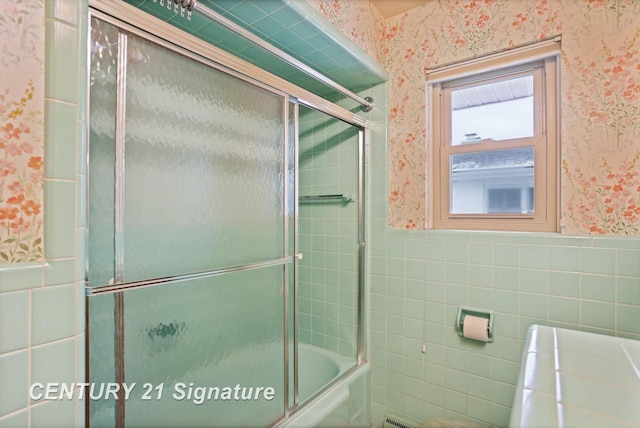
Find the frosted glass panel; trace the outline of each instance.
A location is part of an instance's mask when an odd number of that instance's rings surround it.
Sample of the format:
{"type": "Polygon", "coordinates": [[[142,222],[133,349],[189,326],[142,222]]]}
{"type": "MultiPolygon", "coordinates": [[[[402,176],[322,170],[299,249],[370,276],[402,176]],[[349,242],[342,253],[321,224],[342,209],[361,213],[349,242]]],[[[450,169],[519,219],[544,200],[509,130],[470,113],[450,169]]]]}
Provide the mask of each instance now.
{"type": "Polygon", "coordinates": [[[283,257],[283,144],[285,128],[282,97],[258,88],[167,50],[130,36],[128,49],[125,168],[124,260],[126,281],[198,271],[283,257]]]}
{"type": "MultiPolygon", "coordinates": [[[[282,303],[283,299],[283,266],[227,274],[215,277],[128,291],[124,293],[124,339],[125,383],[137,385],[125,403],[126,426],[226,426],[266,426],[280,417],[284,408],[284,348],[282,303]],[[143,394],[150,389],[150,400],[143,399],[143,394]],[[212,396],[201,395],[205,387],[207,395],[212,387],[212,396]],[[148,382],[153,388],[143,386],[148,382]]],[[[112,295],[99,295],[91,299],[98,316],[91,325],[99,328],[90,330],[90,346],[105,359],[91,358],[92,382],[113,381],[113,310],[112,295]]],[[[108,423],[114,416],[113,406],[106,404],[96,406],[92,405],[92,421],[108,423]]]]}
{"type": "Polygon", "coordinates": [[[90,120],[90,142],[89,153],[91,177],[88,181],[89,189],[89,225],[90,235],[88,252],[89,258],[89,286],[106,285],[114,275],[114,201],[115,195],[114,186],[115,167],[116,79],[117,57],[117,28],[96,19],[92,19],[92,39],[90,93],[91,100],[89,108],[90,120]]]}
{"type": "MultiPolygon", "coordinates": [[[[87,333],[89,341],[89,369],[90,382],[98,384],[105,383],[116,383],[115,333],[114,310],[114,293],[89,299],[87,309],[90,315],[87,333]]],[[[90,400],[90,427],[116,427],[116,402],[111,395],[108,399],[90,400]]]]}

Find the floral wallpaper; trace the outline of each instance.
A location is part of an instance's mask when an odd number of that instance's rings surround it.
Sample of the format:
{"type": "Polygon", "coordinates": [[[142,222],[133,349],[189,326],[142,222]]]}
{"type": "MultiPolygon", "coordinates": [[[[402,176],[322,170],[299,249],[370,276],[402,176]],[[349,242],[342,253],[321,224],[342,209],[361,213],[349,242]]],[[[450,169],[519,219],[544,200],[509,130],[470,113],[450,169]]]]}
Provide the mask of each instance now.
{"type": "Polygon", "coordinates": [[[43,166],[44,100],[44,0],[25,0],[25,1],[0,1],[0,105],[0,264],[35,261],[43,258],[43,244],[42,211],[44,172],[43,166]]]}
{"type": "Polygon", "coordinates": [[[378,54],[379,39],[380,33],[379,29],[384,26],[384,18],[368,0],[306,0],[308,4],[318,11],[362,49],[370,56],[380,62],[381,58],[378,54]]]}
{"type": "Polygon", "coordinates": [[[426,222],[427,132],[425,95],[425,73],[428,68],[503,50],[556,35],[562,35],[561,96],[561,205],[562,233],[576,234],[640,235],[640,71],[640,2],[636,0],[428,0],[423,6],[385,20],[375,11],[370,11],[368,1],[332,0],[307,1],[318,5],[318,10],[390,71],[389,152],[389,226],[398,229],[426,228],[426,222]],[[372,25],[377,35],[361,28],[364,24],[372,25]],[[359,28],[358,38],[350,33],[359,28]],[[370,19],[362,16],[369,11],[370,19]]]}

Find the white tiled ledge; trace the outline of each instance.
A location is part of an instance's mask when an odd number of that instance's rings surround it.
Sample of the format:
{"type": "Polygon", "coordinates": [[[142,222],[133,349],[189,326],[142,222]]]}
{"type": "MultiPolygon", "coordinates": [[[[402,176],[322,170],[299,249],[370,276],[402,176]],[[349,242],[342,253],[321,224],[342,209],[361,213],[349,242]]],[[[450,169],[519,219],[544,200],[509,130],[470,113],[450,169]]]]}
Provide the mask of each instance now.
{"type": "Polygon", "coordinates": [[[640,427],[640,341],[565,329],[532,325],[527,332],[509,426],[516,427],[640,427]]]}

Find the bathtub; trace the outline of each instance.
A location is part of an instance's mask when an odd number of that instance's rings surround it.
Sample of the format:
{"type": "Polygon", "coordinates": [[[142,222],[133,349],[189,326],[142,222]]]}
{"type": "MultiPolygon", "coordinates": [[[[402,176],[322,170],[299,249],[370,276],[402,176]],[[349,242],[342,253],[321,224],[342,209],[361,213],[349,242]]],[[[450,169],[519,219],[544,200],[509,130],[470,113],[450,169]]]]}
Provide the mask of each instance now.
{"type": "MultiPolygon", "coordinates": [[[[307,344],[301,344],[298,346],[299,358],[299,380],[298,393],[299,403],[304,403],[308,400],[325,386],[354,366],[354,360],[350,358],[307,344]]],[[[293,377],[293,368],[291,367],[289,375],[292,382],[293,377]]],[[[289,403],[293,402],[293,391],[290,391],[290,398],[289,403]]]]}
{"type": "Polygon", "coordinates": [[[299,348],[299,402],[301,406],[290,418],[282,423],[279,427],[295,428],[318,427],[370,427],[370,367],[367,363],[355,367],[353,359],[309,345],[301,344],[299,348]],[[322,389],[325,385],[333,382],[328,388],[322,389]]]}
{"type": "MultiPolygon", "coordinates": [[[[137,385],[125,402],[125,422],[128,427],[154,426],[159,427],[167,426],[247,427],[271,425],[283,413],[283,384],[282,347],[278,345],[264,344],[240,350],[220,360],[210,362],[204,367],[191,366],[186,370],[168,370],[160,365],[139,364],[133,357],[126,368],[125,383],[137,385]],[[232,388],[238,384],[249,387],[270,387],[274,390],[274,399],[267,400],[264,389],[257,400],[222,400],[221,395],[207,399],[197,393],[195,389],[227,386],[232,388]]],[[[368,426],[370,418],[368,394],[369,365],[356,366],[354,360],[310,345],[299,344],[299,410],[279,426],[300,427],[323,426],[368,426]],[[330,382],[335,382],[329,388],[323,388],[330,382]]],[[[113,427],[115,419],[115,402],[111,400],[102,400],[98,402],[91,401],[91,427],[113,427]]],[[[180,362],[178,355],[171,356],[174,366],[186,364],[184,353],[180,362]]],[[[293,391],[289,391],[289,403],[293,403],[293,391]]],[[[91,382],[108,382],[113,380],[95,379],[91,382]]],[[[294,379],[290,370],[290,383],[294,379]]]]}

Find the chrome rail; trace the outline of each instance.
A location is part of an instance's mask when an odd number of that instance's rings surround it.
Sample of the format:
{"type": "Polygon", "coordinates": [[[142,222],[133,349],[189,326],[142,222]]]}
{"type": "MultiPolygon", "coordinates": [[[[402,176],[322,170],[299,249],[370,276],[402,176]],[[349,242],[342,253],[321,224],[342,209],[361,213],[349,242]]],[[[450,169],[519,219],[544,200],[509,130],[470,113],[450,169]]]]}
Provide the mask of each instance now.
{"type": "Polygon", "coordinates": [[[197,279],[209,278],[229,273],[252,270],[257,269],[288,264],[293,262],[293,257],[289,256],[283,258],[231,267],[195,273],[163,277],[126,283],[89,287],[85,287],[87,297],[138,289],[160,285],[182,282],[197,279]]]}
{"type": "MultiPolygon", "coordinates": [[[[275,56],[300,71],[318,81],[343,94],[362,105],[363,112],[368,112],[372,110],[374,106],[374,100],[370,97],[363,98],[324,75],[305,64],[278,48],[269,43],[228,19],[199,2],[195,1],[190,1],[187,7],[190,11],[194,11],[229,30],[267,52],[275,56]]],[[[183,1],[173,0],[177,3],[184,3],[183,1]]]]}
{"type": "Polygon", "coordinates": [[[339,202],[344,203],[353,202],[354,200],[350,195],[346,194],[333,194],[329,195],[315,195],[299,196],[299,203],[304,203],[327,202],[339,202]]]}

